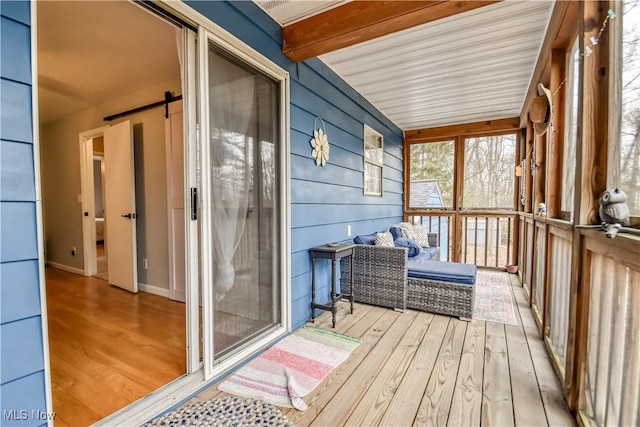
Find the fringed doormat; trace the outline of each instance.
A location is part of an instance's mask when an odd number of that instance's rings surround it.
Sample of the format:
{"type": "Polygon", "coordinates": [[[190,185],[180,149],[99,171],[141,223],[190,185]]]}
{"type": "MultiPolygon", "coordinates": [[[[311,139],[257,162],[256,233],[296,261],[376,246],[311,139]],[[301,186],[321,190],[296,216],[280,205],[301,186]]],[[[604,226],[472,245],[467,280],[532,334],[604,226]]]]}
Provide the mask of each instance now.
{"type": "Polygon", "coordinates": [[[257,400],[233,396],[225,396],[205,401],[183,406],[159,417],[144,425],[143,427],[212,426],[227,426],[232,427],[245,426],[260,426],[293,427],[294,425],[277,407],[257,400]]]}
{"type": "Polygon", "coordinates": [[[353,350],[361,343],[360,339],[313,327],[304,327],[291,335],[286,337],[244,366],[218,386],[219,390],[239,396],[257,399],[282,407],[291,407],[302,411],[307,409],[307,405],[302,398],[310,392],[339,365],[346,360],[353,350]]]}
{"type": "Polygon", "coordinates": [[[501,323],[509,325],[517,326],[515,302],[512,293],[510,281],[506,273],[479,269],[477,273],[473,319],[501,323]]]}

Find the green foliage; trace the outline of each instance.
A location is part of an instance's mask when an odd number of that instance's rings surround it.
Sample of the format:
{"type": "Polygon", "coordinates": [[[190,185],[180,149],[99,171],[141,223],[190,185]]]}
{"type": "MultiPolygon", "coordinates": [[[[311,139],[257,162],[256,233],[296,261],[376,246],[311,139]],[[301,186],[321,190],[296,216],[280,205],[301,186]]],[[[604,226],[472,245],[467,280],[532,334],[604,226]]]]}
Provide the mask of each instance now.
{"type": "MultiPolygon", "coordinates": [[[[514,175],[516,135],[499,136],[467,139],[465,146],[465,160],[463,206],[469,208],[500,208],[513,209],[515,179],[514,175]]],[[[454,141],[444,141],[442,142],[415,144],[411,145],[410,158],[410,180],[433,179],[437,180],[445,207],[453,207],[454,158],[454,141]]]]}
{"type": "Polygon", "coordinates": [[[436,179],[440,188],[441,194],[443,201],[444,207],[453,207],[453,201],[454,152],[454,141],[445,141],[441,142],[416,144],[411,145],[410,158],[410,180],[436,179]]]}

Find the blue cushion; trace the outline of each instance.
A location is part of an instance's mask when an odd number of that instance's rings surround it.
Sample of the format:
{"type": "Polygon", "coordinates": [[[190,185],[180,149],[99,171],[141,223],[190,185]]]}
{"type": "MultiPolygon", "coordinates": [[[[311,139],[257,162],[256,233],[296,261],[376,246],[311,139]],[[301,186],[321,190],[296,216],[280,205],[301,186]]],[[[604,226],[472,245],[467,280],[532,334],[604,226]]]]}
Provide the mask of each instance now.
{"type": "Polygon", "coordinates": [[[403,238],[403,234],[401,229],[400,228],[396,226],[392,226],[389,230],[391,233],[394,239],[395,240],[399,238],[403,238]]]}
{"type": "Polygon", "coordinates": [[[372,233],[374,234],[359,235],[354,238],[354,243],[359,244],[370,245],[374,245],[375,240],[376,236],[376,233],[372,233]]]}
{"type": "Polygon", "coordinates": [[[475,284],[477,270],[475,265],[440,261],[429,261],[426,257],[421,255],[407,260],[408,276],[417,278],[468,284],[475,284]]]}
{"type": "Polygon", "coordinates": [[[394,245],[397,247],[404,247],[408,248],[408,257],[412,257],[417,256],[420,252],[420,246],[414,241],[410,239],[400,237],[394,240],[394,245]]]}
{"type": "Polygon", "coordinates": [[[425,258],[429,260],[434,258],[439,252],[439,248],[437,247],[423,247],[421,253],[425,258]]]}

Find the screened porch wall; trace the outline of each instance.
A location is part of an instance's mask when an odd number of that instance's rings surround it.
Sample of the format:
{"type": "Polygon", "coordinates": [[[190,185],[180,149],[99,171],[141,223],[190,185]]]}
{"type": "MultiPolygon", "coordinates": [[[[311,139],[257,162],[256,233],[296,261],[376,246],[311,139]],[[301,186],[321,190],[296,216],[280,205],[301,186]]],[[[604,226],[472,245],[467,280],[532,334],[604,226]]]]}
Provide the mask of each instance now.
{"type": "MultiPolygon", "coordinates": [[[[213,21],[289,72],[291,79],[290,120],[291,264],[292,324],[294,329],[303,325],[310,316],[310,296],[311,268],[308,248],[332,241],[350,241],[355,235],[382,230],[402,220],[403,166],[403,132],[379,112],[373,106],[317,58],[296,64],[282,54],[282,28],[253,2],[187,2],[187,4],[213,21]],[[363,186],[364,178],[364,127],[365,123],[384,137],[383,197],[364,196],[363,186]],[[310,141],[313,136],[314,124],[318,127],[322,126],[316,117],[321,118],[328,136],[330,147],[329,161],[325,167],[318,167],[312,158],[310,141]],[[347,225],[352,228],[352,237],[347,236],[347,225]]],[[[324,303],[329,298],[330,267],[327,261],[320,261],[316,267],[317,299],[324,303]]]]}

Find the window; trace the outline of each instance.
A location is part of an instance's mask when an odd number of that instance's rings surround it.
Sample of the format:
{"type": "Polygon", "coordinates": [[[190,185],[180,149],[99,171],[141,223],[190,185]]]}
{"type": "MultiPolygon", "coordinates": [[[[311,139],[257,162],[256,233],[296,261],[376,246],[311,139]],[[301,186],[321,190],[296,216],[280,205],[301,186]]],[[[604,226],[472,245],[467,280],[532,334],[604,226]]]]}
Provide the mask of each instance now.
{"type": "Polygon", "coordinates": [[[618,182],[611,183],[627,193],[627,202],[631,214],[636,216],[640,215],[640,4],[636,1],[626,0],[624,4],[624,12],[621,20],[622,26],[622,113],[622,117],[618,164],[619,170],[618,182]]]}
{"type": "Polygon", "coordinates": [[[410,193],[409,208],[453,208],[453,200],[454,169],[455,157],[455,145],[453,140],[446,141],[411,144],[410,149],[410,193]]]}
{"type": "Polygon", "coordinates": [[[465,140],[464,180],[463,208],[508,209],[514,209],[515,165],[516,134],[470,138],[465,140]]]}
{"type": "Polygon", "coordinates": [[[367,195],[373,195],[382,196],[383,192],[382,184],[383,174],[383,136],[366,125],[364,127],[364,193],[367,195]]]}
{"type": "Polygon", "coordinates": [[[572,221],[574,201],[575,179],[577,137],[578,123],[578,90],[579,80],[578,76],[580,55],[578,53],[578,41],[576,39],[568,57],[565,105],[565,123],[563,153],[562,174],[562,188],[561,209],[564,220],[572,221]]]}

